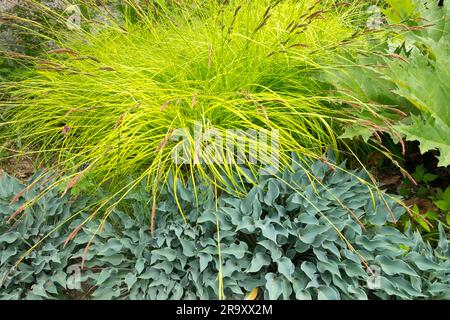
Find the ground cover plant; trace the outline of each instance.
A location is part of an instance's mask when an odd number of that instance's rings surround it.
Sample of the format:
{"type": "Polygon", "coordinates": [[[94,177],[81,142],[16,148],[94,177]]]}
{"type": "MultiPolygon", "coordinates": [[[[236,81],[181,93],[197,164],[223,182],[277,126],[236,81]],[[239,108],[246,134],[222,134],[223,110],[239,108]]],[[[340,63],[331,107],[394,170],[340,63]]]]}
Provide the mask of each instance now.
{"type": "MultiPolygon", "coordinates": [[[[100,234],[95,231],[101,223],[98,219],[91,222],[67,244],[62,236],[71,226],[67,224],[44,240],[41,246],[27,256],[26,252],[34,238],[40,238],[70,216],[74,210],[82,210],[70,224],[74,227],[89,215],[83,208],[90,199],[80,199],[73,203],[67,195],[62,200],[56,192],[52,192],[30,209],[15,230],[8,230],[6,225],[2,226],[0,265],[4,299],[86,298],[99,299],[242,299],[256,288],[265,299],[356,299],[381,298],[385,299],[448,298],[450,290],[448,241],[441,225],[439,243],[434,247],[422,240],[420,233],[409,230],[404,234],[390,225],[390,212],[380,199],[373,200],[366,187],[358,178],[367,179],[365,172],[348,172],[330,168],[328,164],[318,161],[308,169],[299,167],[279,173],[288,181],[296,181],[293,188],[272,176],[263,176],[243,199],[224,194],[215,200],[214,190],[207,184],[199,182],[202,202],[200,217],[184,223],[179,214],[172,188],[168,187],[163,191],[163,198],[158,207],[158,228],[153,238],[144,222],[146,202],[149,195],[143,184],[124,201],[113,213],[100,234]],[[320,207],[348,238],[357,251],[353,253],[315,207],[320,207]],[[307,175],[311,173],[322,178],[323,184],[316,195],[307,175]],[[336,197],[347,204],[362,223],[358,224],[336,201],[336,197]],[[312,199],[314,206],[306,202],[294,189],[312,199]],[[76,270],[83,285],[73,283],[76,270]],[[25,260],[14,269],[16,261],[25,255],[25,260]],[[85,246],[89,243],[90,252],[86,255],[85,246]]],[[[4,173],[1,180],[1,206],[4,219],[27,199],[11,204],[11,199],[26,186],[4,173]]],[[[198,209],[192,191],[188,187],[181,205],[191,218],[198,209]]],[[[397,219],[406,211],[393,200],[389,203],[397,219]]],[[[25,198],[39,192],[37,186],[30,189],[25,198]]]]}

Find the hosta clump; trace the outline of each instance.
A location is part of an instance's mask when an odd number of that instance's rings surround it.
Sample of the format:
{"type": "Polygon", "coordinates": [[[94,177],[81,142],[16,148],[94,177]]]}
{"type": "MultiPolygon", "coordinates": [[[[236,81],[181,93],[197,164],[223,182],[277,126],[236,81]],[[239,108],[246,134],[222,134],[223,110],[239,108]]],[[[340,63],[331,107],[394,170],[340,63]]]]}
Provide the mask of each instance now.
{"type": "MultiPolygon", "coordinates": [[[[131,217],[126,213],[116,210],[110,215],[110,220],[103,224],[101,233],[95,235],[101,220],[90,221],[77,236],[65,246],[67,235],[83,222],[89,215],[79,208],[89,207],[90,199],[77,198],[73,203],[68,196],[61,198],[56,191],[51,191],[33,207],[25,210],[22,221],[12,228],[6,221],[29,197],[34,197],[40,188],[38,182],[15,203],[11,203],[12,199],[27,187],[6,174],[2,174],[0,182],[0,217],[1,221],[0,252],[0,275],[1,279],[0,296],[4,299],[37,299],[81,297],[89,293],[89,297],[97,299],[125,298],[134,299],[213,299],[219,296],[217,270],[217,248],[216,228],[206,229],[202,226],[167,221],[169,215],[177,215],[177,207],[174,200],[161,201],[160,210],[168,213],[158,218],[158,227],[152,240],[148,221],[144,221],[143,211],[147,209],[148,196],[143,189],[133,194],[125,202],[137,213],[131,217]],[[26,251],[48,234],[40,247],[28,254],[18,267],[13,267],[26,251]],[[57,225],[74,215],[78,215],[55,230],[57,225]],[[83,262],[84,271],[80,273],[83,262]],[[91,250],[86,251],[87,244],[91,250]]],[[[232,259],[245,265],[249,263],[248,248],[246,244],[235,239],[234,234],[222,235],[221,243],[222,257],[232,259]]],[[[240,277],[232,278],[228,276],[223,277],[226,295],[230,298],[233,294],[242,296],[244,292],[237,280],[247,278],[243,273],[240,277]]],[[[29,182],[31,186],[37,177],[33,177],[29,182]]]]}
{"type": "MultiPolygon", "coordinates": [[[[117,231],[111,223],[107,222],[102,233],[93,240],[86,258],[85,265],[88,271],[83,273],[82,279],[98,287],[91,297],[99,299],[121,298],[138,299],[215,299],[220,296],[218,285],[218,245],[215,228],[206,228],[202,225],[186,224],[182,222],[166,222],[168,215],[176,215],[175,203],[162,203],[164,207],[171,205],[170,213],[158,219],[158,227],[152,240],[147,222],[141,216],[131,218],[123,212],[114,212],[112,219],[124,226],[122,231],[117,231]]],[[[223,234],[221,240],[221,254],[223,259],[229,259],[242,265],[241,272],[250,261],[247,244],[236,239],[233,233],[223,234]]],[[[247,276],[243,273],[235,277],[224,274],[223,278],[226,297],[242,297],[245,291],[240,281],[246,280],[247,276]]],[[[83,246],[78,248],[73,257],[83,258],[84,247],[100,222],[93,222],[73,241],[83,246]]]]}
{"type": "Polygon", "coordinates": [[[69,244],[67,250],[61,250],[61,245],[68,229],[55,229],[57,224],[72,216],[72,212],[77,212],[87,203],[82,200],[72,203],[68,196],[60,197],[55,190],[48,193],[33,207],[25,210],[24,214],[20,217],[20,223],[5,223],[12,213],[22,206],[24,202],[34,197],[47,185],[44,179],[39,182],[37,174],[30,179],[29,185],[33,187],[24,192],[26,186],[15,179],[4,173],[0,173],[0,287],[0,298],[7,299],[13,299],[24,298],[35,299],[52,296],[61,298],[63,290],[66,289],[71,277],[70,266],[77,261],[70,261],[73,244],[69,244]],[[13,269],[15,263],[28,249],[48,235],[47,239],[39,249],[31,251],[22,263],[13,269]],[[22,196],[15,200],[21,192],[22,196]]]}
{"type": "MultiPolygon", "coordinates": [[[[250,277],[265,274],[264,279],[260,279],[259,285],[265,288],[265,297],[272,299],[283,298],[312,299],[366,299],[369,294],[384,298],[391,296],[407,299],[413,297],[447,297],[450,286],[448,242],[442,229],[440,243],[434,256],[432,248],[423,242],[419,234],[404,234],[389,225],[390,219],[399,219],[404,209],[396,204],[395,199],[385,196],[375,196],[375,207],[368,189],[359,179],[365,177],[359,173],[350,174],[339,170],[332,170],[325,163],[315,162],[309,171],[299,168],[294,173],[284,172],[283,180],[296,185],[294,190],[278,179],[271,177],[262,178],[259,185],[253,188],[244,200],[224,197],[220,200],[219,213],[221,229],[242,234],[242,238],[250,237],[249,248],[253,258],[246,271],[250,277]],[[313,187],[307,176],[308,172],[318,178],[322,185],[313,187]],[[335,226],[353,246],[356,251],[349,250],[348,244],[336,233],[335,226]],[[373,271],[381,268],[380,277],[375,278],[368,273],[364,265],[373,271]],[[378,280],[379,287],[369,291],[367,282],[378,280]],[[365,232],[355,218],[365,226],[365,232]]],[[[209,221],[214,225],[214,215],[207,212],[200,217],[200,221],[209,221]]]]}
{"type": "MultiPolygon", "coordinates": [[[[306,167],[293,166],[293,171],[285,171],[276,176],[263,176],[243,199],[224,194],[215,196],[215,190],[206,184],[197,184],[197,198],[190,185],[178,184],[175,198],[173,185],[164,189],[157,211],[157,227],[154,238],[150,237],[149,222],[141,212],[149,212],[149,198],[144,185],[122,202],[121,207],[114,210],[99,232],[101,221],[92,219],[64,249],[65,234],[76,228],[89,214],[83,212],[35,251],[35,258],[26,258],[17,271],[11,271],[2,290],[5,297],[60,297],[66,288],[62,282],[48,289],[40,279],[52,279],[60,269],[67,277],[66,266],[83,263],[85,268],[79,281],[89,288],[89,296],[98,299],[122,298],[131,299],[214,299],[219,298],[240,299],[253,288],[259,288],[267,299],[337,299],[396,298],[400,299],[423,298],[450,298],[450,253],[443,229],[436,249],[424,242],[419,233],[402,233],[391,226],[404,212],[395,199],[386,194],[378,194],[364,183],[365,175],[360,172],[345,171],[340,167],[317,161],[306,167]],[[26,267],[33,270],[35,261],[45,255],[45,248],[51,244],[57,251],[53,252],[63,263],[52,262],[52,269],[36,269],[27,285],[19,280],[26,267]],[[185,224],[179,216],[178,207],[183,209],[188,220],[185,224]],[[374,275],[367,271],[367,265],[374,275]]],[[[0,244],[2,252],[14,245],[21,252],[26,248],[18,239],[8,240],[12,231],[4,233],[0,244]]],[[[9,270],[19,253],[2,260],[1,267],[4,272],[9,270]]],[[[68,212],[72,205],[67,198],[62,198],[63,206],[68,212]]],[[[27,214],[34,216],[44,213],[38,206],[27,214]]],[[[1,215],[8,216],[14,208],[3,206],[1,215]]],[[[6,204],[13,193],[1,194],[6,204]]]]}

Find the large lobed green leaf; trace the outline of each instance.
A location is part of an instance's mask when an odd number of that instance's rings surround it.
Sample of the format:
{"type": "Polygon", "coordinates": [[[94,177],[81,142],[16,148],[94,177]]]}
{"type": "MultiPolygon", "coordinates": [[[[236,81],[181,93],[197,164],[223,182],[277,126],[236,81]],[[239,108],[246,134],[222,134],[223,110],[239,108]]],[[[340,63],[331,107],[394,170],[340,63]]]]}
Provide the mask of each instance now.
{"type": "Polygon", "coordinates": [[[428,57],[415,50],[411,56],[409,64],[398,64],[390,63],[391,70],[391,74],[388,78],[398,87],[394,92],[411,102],[420,112],[419,116],[411,115],[411,124],[401,124],[395,127],[406,136],[408,140],[416,140],[420,142],[420,148],[422,153],[431,150],[437,149],[440,151],[439,162],[439,166],[446,166],[450,165],[450,60],[448,53],[450,49],[449,35],[436,42],[430,39],[422,39],[422,43],[426,45],[428,57]]]}
{"type": "Polygon", "coordinates": [[[449,21],[450,5],[445,2],[442,8],[430,2],[411,0],[387,1],[387,6],[383,11],[389,23],[397,27],[389,26],[392,31],[372,40],[378,43],[378,50],[372,55],[366,56],[350,57],[345,67],[337,69],[325,76],[326,81],[333,83],[340,93],[353,100],[374,104],[373,112],[369,113],[365,110],[354,114],[362,121],[373,121],[377,126],[372,128],[356,123],[349,124],[341,138],[352,138],[361,136],[366,143],[376,130],[390,133],[394,141],[398,141],[399,133],[405,135],[407,140],[419,140],[421,152],[439,150],[439,166],[450,166],[449,152],[450,148],[450,74],[450,58],[448,54],[450,50],[450,25],[449,21]],[[397,113],[383,107],[386,103],[408,114],[407,118],[401,121],[397,113]],[[391,120],[391,124],[377,122],[378,114],[387,112],[385,117],[391,120]]]}

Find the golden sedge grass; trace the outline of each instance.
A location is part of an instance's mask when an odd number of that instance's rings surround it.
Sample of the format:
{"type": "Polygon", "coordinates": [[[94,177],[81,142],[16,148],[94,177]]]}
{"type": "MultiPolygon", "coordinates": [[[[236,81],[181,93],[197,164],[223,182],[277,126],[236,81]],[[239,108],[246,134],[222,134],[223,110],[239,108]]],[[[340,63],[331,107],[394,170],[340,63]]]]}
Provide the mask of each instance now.
{"type": "MultiPolygon", "coordinates": [[[[3,88],[12,95],[12,100],[1,103],[11,111],[7,113],[11,137],[17,135],[34,150],[38,147],[44,153],[55,157],[55,153],[46,150],[60,150],[54,159],[60,165],[69,169],[87,163],[96,163],[90,174],[100,176],[101,181],[120,181],[131,173],[142,172],[154,177],[159,170],[163,182],[170,171],[176,171],[170,157],[176,143],[170,140],[172,131],[181,127],[192,130],[196,122],[223,133],[228,129],[252,129],[256,131],[279,130],[281,163],[287,164],[290,160],[285,155],[293,151],[311,157],[319,157],[328,146],[337,150],[337,123],[350,120],[352,115],[337,104],[329,105],[322,93],[321,85],[313,80],[312,73],[331,60],[337,49],[332,49],[350,38],[354,32],[352,22],[352,8],[336,6],[333,1],[326,1],[319,5],[314,1],[289,1],[281,3],[267,1],[243,2],[240,6],[237,2],[222,6],[211,3],[193,10],[182,10],[181,14],[160,18],[156,23],[153,16],[137,9],[142,18],[141,24],[126,23],[126,31],[113,25],[94,35],[84,32],[63,37],[56,30],[61,48],[49,51],[48,55],[35,61],[36,71],[29,77],[17,83],[6,84],[3,88]]],[[[217,165],[196,168],[206,173],[211,171],[220,182],[225,182],[218,174],[217,165]]],[[[237,168],[233,163],[222,170],[228,173],[236,172],[237,168]]],[[[238,181],[232,181],[237,190],[238,181]]]]}

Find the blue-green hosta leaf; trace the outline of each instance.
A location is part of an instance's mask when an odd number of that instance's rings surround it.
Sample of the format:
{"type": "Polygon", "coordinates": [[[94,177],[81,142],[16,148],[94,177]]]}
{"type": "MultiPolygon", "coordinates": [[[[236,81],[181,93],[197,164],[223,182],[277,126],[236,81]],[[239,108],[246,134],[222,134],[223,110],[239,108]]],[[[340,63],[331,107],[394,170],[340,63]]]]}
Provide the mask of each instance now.
{"type": "Polygon", "coordinates": [[[236,257],[237,259],[241,259],[244,257],[245,253],[247,250],[247,246],[245,242],[241,242],[238,244],[234,244],[234,243],[226,247],[221,248],[221,254],[226,255],[232,255],[236,257]]]}
{"type": "Polygon", "coordinates": [[[258,194],[258,189],[259,188],[255,187],[250,190],[242,201],[240,205],[240,209],[243,214],[246,215],[252,215],[254,210],[253,205],[257,202],[259,203],[257,196],[258,194]]]}
{"type": "Polygon", "coordinates": [[[311,248],[311,245],[305,243],[299,239],[296,240],[294,248],[298,253],[303,253],[307,251],[311,248]]]}
{"type": "Polygon", "coordinates": [[[301,291],[296,291],[296,299],[299,300],[312,300],[311,294],[306,290],[299,290],[301,291]]]}
{"type": "Polygon", "coordinates": [[[449,299],[450,297],[450,284],[440,283],[431,283],[427,290],[432,294],[432,296],[440,297],[442,299],[449,299]]]}
{"type": "MultiPolygon", "coordinates": [[[[161,256],[165,258],[169,261],[171,262],[175,260],[177,256],[177,252],[173,249],[166,247],[164,248],[159,249],[155,250],[152,250],[152,262],[153,260],[155,255],[157,255],[161,256]]],[[[158,259],[157,257],[156,259],[158,259]]]]}
{"type": "Polygon", "coordinates": [[[243,231],[247,233],[252,233],[254,232],[256,227],[255,224],[255,220],[251,217],[247,216],[243,216],[242,219],[241,223],[237,226],[236,231],[243,231]]]}
{"type": "Polygon", "coordinates": [[[295,270],[295,266],[294,265],[290,259],[286,257],[281,257],[281,258],[276,261],[276,262],[278,266],[278,272],[283,275],[288,279],[291,280],[295,270]]]}
{"type": "Polygon", "coordinates": [[[198,241],[201,247],[213,247],[217,245],[216,240],[216,238],[206,238],[204,239],[199,239],[199,241],[198,241]]]}
{"type": "Polygon", "coordinates": [[[255,224],[256,226],[257,227],[261,229],[263,235],[267,238],[271,240],[275,243],[277,243],[277,232],[274,225],[273,224],[269,219],[265,219],[264,221],[259,221],[255,224]]]}
{"type": "Polygon", "coordinates": [[[383,225],[387,222],[394,222],[392,216],[392,214],[396,222],[399,218],[400,218],[404,211],[400,208],[388,209],[384,203],[383,204],[379,204],[376,208],[374,214],[368,214],[367,217],[370,223],[374,225],[382,226],[383,225]]]}
{"type": "Polygon", "coordinates": [[[348,293],[351,294],[351,298],[353,299],[360,300],[367,300],[368,298],[366,292],[359,286],[351,285],[347,287],[348,293]]]}
{"type": "Polygon", "coordinates": [[[180,300],[182,298],[184,291],[184,290],[182,286],[178,284],[177,283],[174,287],[173,292],[172,290],[172,295],[171,299],[174,300],[180,300]]]}
{"type": "Polygon", "coordinates": [[[157,263],[153,265],[152,264],[152,268],[159,269],[159,270],[163,270],[166,274],[170,274],[173,271],[174,267],[174,263],[172,263],[168,261],[163,261],[158,263],[157,263]]]}
{"type": "Polygon", "coordinates": [[[315,274],[317,270],[316,266],[311,262],[307,261],[304,261],[301,265],[301,270],[305,272],[305,273],[311,280],[314,279],[315,275],[315,274]]]}
{"type": "Polygon", "coordinates": [[[209,245],[204,248],[199,252],[202,252],[210,255],[214,255],[218,254],[218,247],[216,243],[215,241],[213,245],[209,245]]]}
{"type": "Polygon", "coordinates": [[[241,223],[243,217],[247,217],[248,216],[243,216],[239,209],[231,208],[227,207],[222,209],[223,213],[223,214],[228,215],[231,219],[232,224],[235,226],[239,226],[241,223]]]}
{"type": "Polygon", "coordinates": [[[386,239],[380,239],[382,238],[377,239],[373,238],[371,239],[364,235],[362,236],[357,236],[355,240],[357,244],[361,246],[365,249],[370,251],[374,251],[378,248],[383,248],[386,244],[386,239]]]}
{"type": "Polygon", "coordinates": [[[213,223],[215,225],[217,224],[217,220],[218,218],[215,212],[211,210],[206,210],[200,214],[197,220],[198,223],[202,223],[209,222],[213,223]]]}
{"type": "Polygon", "coordinates": [[[264,279],[265,274],[261,272],[253,277],[248,277],[246,276],[242,278],[244,279],[239,279],[238,282],[239,282],[241,287],[247,292],[251,292],[254,288],[264,287],[266,282],[265,277],[264,279]]]}
{"type": "Polygon", "coordinates": [[[132,286],[136,283],[137,279],[137,276],[133,273],[128,273],[125,277],[125,283],[127,284],[128,288],[128,290],[131,290],[132,286]]]}
{"type": "Polygon", "coordinates": [[[198,254],[200,266],[200,272],[201,272],[206,269],[207,266],[209,262],[211,262],[213,259],[211,255],[203,252],[202,252],[198,254]]]}
{"type": "Polygon", "coordinates": [[[243,269],[242,268],[238,260],[228,259],[225,263],[222,268],[222,276],[225,278],[233,276],[234,277],[233,273],[235,272],[239,272],[243,269]]]}
{"type": "Polygon", "coordinates": [[[169,294],[165,289],[161,288],[158,292],[157,297],[156,295],[156,300],[168,300],[169,294]]]}
{"type": "Polygon", "coordinates": [[[335,275],[332,275],[331,278],[332,280],[332,284],[342,292],[347,292],[349,284],[348,281],[344,281],[343,278],[345,278],[343,275],[339,276],[335,275]]]}
{"type": "Polygon", "coordinates": [[[286,208],[288,211],[292,211],[297,209],[303,205],[304,201],[303,196],[297,193],[294,193],[287,198],[286,203],[286,208]]]}
{"type": "Polygon", "coordinates": [[[98,286],[100,285],[110,278],[112,273],[113,273],[114,269],[110,268],[104,268],[100,273],[97,278],[97,282],[96,285],[98,286]]]}
{"type": "Polygon", "coordinates": [[[0,237],[0,244],[5,242],[8,244],[10,244],[19,239],[20,239],[21,236],[20,233],[16,232],[9,232],[2,234],[0,237]]]}
{"type": "Polygon", "coordinates": [[[303,212],[294,219],[294,222],[298,223],[311,224],[318,224],[318,219],[313,215],[309,213],[303,212]]]}
{"type": "Polygon", "coordinates": [[[192,192],[188,191],[186,187],[180,182],[182,181],[178,181],[176,190],[178,195],[181,199],[185,201],[192,202],[193,198],[193,196],[192,192]]]}
{"type": "Polygon", "coordinates": [[[118,266],[122,264],[126,259],[124,255],[122,254],[114,254],[112,255],[99,258],[100,260],[110,264],[114,266],[118,266]]]}
{"type": "MultiPolygon", "coordinates": [[[[340,276],[340,273],[338,265],[334,261],[332,262],[326,262],[318,261],[317,264],[317,268],[320,273],[328,272],[335,275],[340,276]]],[[[347,264],[346,267],[348,267],[347,264]]]]}
{"type": "Polygon", "coordinates": [[[0,265],[2,265],[10,258],[17,254],[17,248],[15,247],[9,247],[5,249],[3,249],[0,253],[0,265]]]}
{"type": "Polygon", "coordinates": [[[94,291],[93,296],[96,300],[111,300],[120,296],[120,288],[118,287],[102,287],[104,286],[100,287],[94,291]]]}
{"type": "Polygon", "coordinates": [[[144,272],[140,274],[138,278],[141,279],[145,280],[152,279],[158,279],[160,276],[162,272],[161,270],[153,268],[147,268],[144,272]]]}
{"type": "MultiPolygon", "coordinates": [[[[329,271],[328,270],[324,270],[321,274],[322,282],[326,283],[324,284],[327,285],[331,285],[332,279],[332,273],[329,271]]],[[[319,266],[318,267],[319,269],[319,266]]]]}
{"type": "Polygon", "coordinates": [[[284,284],[283,279],[284,278],[278,277],[273,273],[269,273],[265,275],[266,283],[266,288],[270,300],[275,300],[279,298],[283,293],[283,288],[284,284]]]}
{"type": "Polygon", "coordinates": [[[418,276],[416,272],[407,264],[404,261],[400,260],[394,260],[385,256],[377,256],[375,260],[378,264],[379,263],[382,269],[386,274],[391,275],[401,274],[405,274],[413,276],[418,276]]]}
{"type": "Polygon", "coordinates": [[[102,247],[102,248],[99,252],[100,255],[109,256],[116,254],[120,252],[123,246],[123,245],[120,240],[116,239],[109,239],[102,247]]]}
{"type": "Polygon", "coordinates": [[[377,234],[372,238],[377,240],[380,239],[389,243],[398,244],[396,245],[401,244],[409,247],[414,245],[414,243],[411,239],[407,237],[401,232],[397,229],[393,227],[381,226],[383,227],[377,228],[377,234]]]}
{"type": "MultiPolygon", "coordinates": [[[[222,272],[226,297],[234,299],[257,287],[264,288],[265,298],[288,299],[294,296],[298,299],[318,298],[323,299],[366,299],[365,275],[358,256],[348,250],[333,228],[304,201],[295,211],[287,211],[289,196],[293,193],[308,196],[302,190],[311,184],[304,173],[290,176],[286,179],[299,185],[296,191],[283,189],[273,201],[279,203],[268,207],[264,202],[264,189],[269,183],[260,183],[252,198],[247,212],[227,211],[231,208],[241,208],[241,200],[229,201],[218,199],[219,207],[210,206],[210,217],[203,223],[195,224],[192,220],[186,224],[171,221],[170,217],[175,216],[179,218],[177,205],[173,199],[166,199],[168,211],[157,216],[159,226],[153,239],[140,218],[125,221],[129,229],[119,230],[110,224],[107,234],[97,237],[91,247],[92,254],[86,262],[87,267],[103,267],[102,273],[87,271],[82,273],[82,282],[100,283],[92,298],[168,299],[172,298],[191,299],[216,299],[218,295],[217,279],[219,267],[217,240],[217,219],[221,222],[222,272]],[[256,232],[250,228],[255,226],[274,226],[266,232],[256,232]],[[250,226],[242,229],[238,237],[235,230],[246,224],[250,226]],[[247,237],[256,247],[246,245],[247,237]],[[303,241],[310,235],[309,244],[303,241]],[[233,228],[222,229],[227,224],[233,228]]],[[[415,297],[444,297],[446,293],[450,261],[443,261],[447,254],[445,231],[437,250],[425,242],[419,235],[410,233],[404,234],[395,228],[382,226],[371,228],[361,237],[361,230],[353,228],[354,223],[346,210],[331,199],[321,199],[326,190],[316,183],[317,193],[308,188],[313,201],[333,223],[343,230],[358,251],[372,265],[382,265],[381,287],[370,292],[382,298],[394,297],[404,299],[415,297]],[[411,265],[420,277],[411,276],[411,265]]],[[[48,296],[59,295],[64,281],[58,281],[55,277],[57,270],[71,260],[81,257],[89,236],[79,243],[71,242],[64,250],[60,250],[60,236],[54,233],[45,245],[41,246],[29,256],[30,264],[22,264],[17,273],[8,277],[7,285],[12,283],[12,288],[20,287],[19,297],[44,298],[30,290],[32,285],[41,284],[49,279],[58,285],[42,286],[48,296]],[[56,273],[50,276],[51,269],[56,273]]],[[[346,173],[336,170],[331,176],[342,175],[333,188],[346,206],[354,201],[355,213],[365,221],[366,215],[374,212],[375,208],[365,207],[364,202],[371,203],[371,197],[366,187],[346,173]]],[[[23,231],[31,242],[52,229],[52,225],[45,224],[42,219],[26,220],[27,226],[23,231]]],[[[26,245],[14,239],[13,246],[3,242],[7,249],[0,251],[0,257],[12,247],[20,254],[26,245]]],[[[319,163],[312,168],[319,176],[329,171],[328,166],[319,163]]],[[[80,235],[94,232],[98,226],[98,221],[91,221],[80,235]]],[[[60,215],[69,216],[71,210],[64,209],[64,213],[58,209],[52,219],[60,215]]],[[[187,214],[192,212],[194,204],[182,203],[187,214]]],[[[132,208],[138,213],[144,207],[142,203],[132,208]]],[[[72,229],[81,223],[87,216],[73,223],[72,229]]],[[[43,216],[41,207],[35,207],[36,212],[43,216]]],[[[8,257],[5,263],[13,263],[14,257],[8,257]]],[[[117,217],[112,217],[111,221],[122,221],[117,217]]],[[[326,185],[328,181],[327,176],[321,181],[326,185]]],[[[364,180],[368,177],[354,172],[364,180]]],[[[111,214],[124,215],[120,210],[111,214]]],[[[394,210],[397,205],[388,201],[394,210]]],[[[5,275],[0,269],[0,279],[5,275]]]]}
{"type": "Polygon", "coordinates": [[[1,172],[0,175],[0,198],[7,199],[16,195],[26,187],[16,179],[11,176],[7,175],[5,172],[1,172]]]}
{"type": "MultiPolygon", "coordinates": [[[[242,296],[244,293],[240,287],[236,282],[236,281],[230,278],[228,278],[224,280],[224,288],[225,288],[235,294],[235,295],[242,296]]],[[[214,285],[214,287],[217,287],[217,285],[214,285]]]]}
{"type": "Polygon", "coordinates": [[[51,278],[51,280],[55,283],[59,284],[62,288],[66,288],[67,282],[67,275],[64,271],[60,270],[54,274],[51,278]]]}
{"type": "Polygon", "coordinates": [[[8,293],[3,294],[0,300],[20,300],[21,296],[21,292],[23,292],[19,289],[8,293]]]}
{"type": "Polygon", "coordinates": [[[135,266],[135,268],[139,275],[140,274],[141,274],[145,267],[145,262],[147,261],[143,258],[138,258],[140,259],[137,259],[135,266]]]}
{"type": "Polygon", "coordinates": [[[228,196],[225,196],[221,198],[217,200],[219,200],[219,204],[220,206],[225,208],[226,207],[231,206],[232,208],[239,209],[242,200],[240,199],[228,196]]]}
{"type": "Polygon", "coordinates": [[[251,216],[255,219],[259,219],[261,217],[262,211],[262,207],[260,201],[259,201],[256,199],[254,199],[253,204],[253,208],[251,216]]]}
{"type": "MultiPolygon", "coordinates": [[[[72,243],[80,245],[78,244],[84,245],[88,244],[92,237],[92,236],[86,233],[80,233],[71,241],[72,243]]],[[[90,252],[91,251],[88,251],[88,256],[90,252]]]]}
{"type": "Polygon", "coordinates": [[[303,273],[302,272],[297,270],[294,275],[292,280],[291,280],[294,292],[295,292],[296,296],[296,298],[301,300],[300,295],[301,292],[304,291],[309,281],[308,277],[303,273]]]}
{"type": "Polygon", "coordinates": [[[324,225],[308,225],[304,228],[299,231],[299,236],[300,240],[315,247],[320,247],[325,240],[334,240],[338,238],[337,232],[333,229],[329,222],[324,225]]]}
{"type": "Polygon", "coordinates": [[[411,277],[411,285],[416,291],[420,292],[424,291],[422,289],[422,284],[423,282],[421,278],[417,277],[411,277]]]}
{"type": "Polygon", "coordinates": [[[267,266],[270,265],[271,261],[270,257],[269,257],[264,253],[260,252],[256,252],[252,259],[250,266],[246,271],[247,272],[251,273],[260,271],[260,270],[263,266],[267,266]]]}
{"type": "Polygon", "coordinates": [[[415,297],[422,297],[425,295],[423,295],[418,291],[412,287],[411,282],[401,277],[393,277],[392,280],[396,287],[404,292],[412,298],[415,297]]]}
{"type": "Polygon", "coordinates": [[[258,245],[260,245],[268,250],[271,256],[272,260],[278,260],[282,255],[283,254],[281,250],[277,245],[277,244],[270,240],[263,240],[258,242],[258,245]]]}
{"type": "Polygon", "coordinates": [[[191,241],[185,240],[187,239],[180,238],[179,240],[181,244],[183,251],[182,251],[185,256],[189,257],[193,257],[196,253],[195,243],[191,241]]]}
{"type": "Polygon", "coordinates": [[[328,241],[324,241],[322,245],[324,249],[325,249],[332,253],[339,259],[341,258],[340,252],[339,250],[334,243],[335,242],[328,241]]]}
{"type": "Polygon", "coordinates": [[[169,278],[167,275],[161,274],[160,275],[157,279],[149,282],[149,286],[152,287],[167,286],[169,282],[169,278]]]}
{"type": "Polygon", "coordinates": [[[313,248],[313,252],[315,255],[318,261],[325,262],[329,262],[329,260],[326,251],[319,248],[313,248]]]}
{"type": "Polygon", "coordinates": [[[37,296],[39,296],[45,298],[49,298],[47,292],[44,287],[44,283],[42,282],[40,282],[32,286],[32,293],[37,296]]]}
{"type": "Polygon", "coordinates": [[[365,278],[368,276],[366,272],[364,270],[360,263],[359,263],[350,262],[345,264],[344,269],[348,276],[353,277],[360,277],[365,278]]]}
{"type": "Polygon", "coordinates": [[[357,264],[360,264],[361,262],[361,261],[358,255],[351,251],[347,249],[344,249],[343,252],[345,257],[350,260],[357,264]]]}
{"type": "Polygon", "coordinates": [[[290,280],[283,278],[283,299],[285,300],[289,300],[291,297],[291,293],[292,295],[293,289],[290,280]]]}
{"type": "Polygon", "coordinates": [[[278,186],[274,181],[270,180],[268,184],[268,190],[265,196],[264,197],[264,201],[267,205],[271,206],[274,205],[275,200],[279,197],[280,193],[279,187],[278,186]]]}
{"type": "Polygon", "coordinates": [[[442,253],[446,253],[448,251],[449,247],[449,242],[447,239],[447,237],[444,228],[442,224],[439,224],[439,228],[438,226],[439,232],[439,239],[438,246],[442,253]]]}
{"type": "Polygon", "coordinates": [[[419,269],[423,271],[434,270],[444,270],[441,266],[434,262],[428,259],[422,255],[416,252],[412,252],[407,255],[406,259],[411,262],[415,264],[419,269]]]}
{"type": "Polygon", "coordinates": [[[318,299],[321,300],[339,300],[340,298],[339,292],[335,289],[332,287],[324,286],[320,286],[318,289],[318,299]]]}

